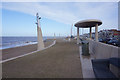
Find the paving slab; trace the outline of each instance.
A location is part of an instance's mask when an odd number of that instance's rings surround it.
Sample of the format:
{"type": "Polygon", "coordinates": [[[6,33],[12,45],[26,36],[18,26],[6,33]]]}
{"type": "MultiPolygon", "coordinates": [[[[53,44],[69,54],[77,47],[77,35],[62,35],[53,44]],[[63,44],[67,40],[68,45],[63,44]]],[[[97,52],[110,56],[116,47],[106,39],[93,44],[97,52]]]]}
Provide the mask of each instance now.
{"type": "Polygon", "coordinates": [[[79,51],[79,47],[76,43],[76,41],[68,42],[63,41],[61,40],[57,40],[56,44],[53,46],[47,49],[36,53],[30,54],[30,55],[19,58],[18,58],[14,60],[9,61],[2,64],[2,73],[3,78],[82,78],[82,74],[80,58],[79,51]]]}

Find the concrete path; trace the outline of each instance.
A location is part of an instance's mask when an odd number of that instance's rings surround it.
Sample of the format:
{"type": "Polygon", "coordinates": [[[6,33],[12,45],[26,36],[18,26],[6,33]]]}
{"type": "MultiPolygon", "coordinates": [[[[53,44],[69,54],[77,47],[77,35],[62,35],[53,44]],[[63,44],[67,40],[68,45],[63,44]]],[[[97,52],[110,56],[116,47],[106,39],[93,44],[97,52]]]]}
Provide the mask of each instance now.
{"type": "Polygon", "coordinates": [[[79,46],[76,45],[76,42],[66,42],[59,40],[57,40],[56,45],[52,46],[52,47],[42,51],[35,53],[36,54],[31,54],[27,56],[6,62],[2,64],[3,69],[2,69],[3,74],[3,78],[82,78],[82,73],[80,60],[79,51],[79,46]]]}
{"type": "Polygon", "coordinates": [[[93,58],[94,56],[92,54],[88,56],[83,56],[82,53],[82,46],[80,44],[79,48],[80,52],[79,50],[80,54],[80,58],[82,69],[83,78],[87,79],[91,78],[95,78],[94,72],[93,71],[91,59],[95,59],[93,58]]]}

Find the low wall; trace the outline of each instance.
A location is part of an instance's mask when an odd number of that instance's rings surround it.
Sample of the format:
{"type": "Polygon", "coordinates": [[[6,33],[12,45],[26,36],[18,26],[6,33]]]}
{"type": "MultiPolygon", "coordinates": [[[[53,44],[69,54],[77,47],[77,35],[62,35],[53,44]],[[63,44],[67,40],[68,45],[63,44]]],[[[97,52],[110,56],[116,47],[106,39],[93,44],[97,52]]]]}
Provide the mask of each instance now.
{"type": "MultiPolygon", "coordinates": [[[[119,57],[120,59],[120,47],[118,47],[111,45],[99,42],[94,41],[92,40],[88,40],[89,42],[89,53],[94,56],[95,59],[103,59],[113,57],[119,57]]],[[[110,68],[113,73],[118,77],[120,77],[120,69],[114,66],[110,65],[110,68]]]]}
{"type": "Polygon", "coordinates": [[[89,50],[90,54],[93,54],[94,55],[96,59],[103,59],[113,57],[120,57],[120,48],[115,46],[103,43],[94,41],[93,40],[89,40],[89,50]]]}

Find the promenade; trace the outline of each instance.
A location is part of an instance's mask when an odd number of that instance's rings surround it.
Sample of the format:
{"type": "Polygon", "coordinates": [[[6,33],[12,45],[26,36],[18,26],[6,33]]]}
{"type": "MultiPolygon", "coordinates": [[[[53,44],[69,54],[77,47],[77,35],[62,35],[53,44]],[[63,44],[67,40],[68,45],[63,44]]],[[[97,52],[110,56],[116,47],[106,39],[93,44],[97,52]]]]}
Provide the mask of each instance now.
{"type": "Polygon", "coordinates": [[[45,50],[40,51],[36,53],[31,54],[23,57],[19,58],[3,63],[2,64],[2,74],[3,78],[82,78],[82,73],[81,64],[80,60],[79,47],[76,43],[76,41],[73,41],[69,42],[62,39],[58,39],[55,45],[45,50]]]}

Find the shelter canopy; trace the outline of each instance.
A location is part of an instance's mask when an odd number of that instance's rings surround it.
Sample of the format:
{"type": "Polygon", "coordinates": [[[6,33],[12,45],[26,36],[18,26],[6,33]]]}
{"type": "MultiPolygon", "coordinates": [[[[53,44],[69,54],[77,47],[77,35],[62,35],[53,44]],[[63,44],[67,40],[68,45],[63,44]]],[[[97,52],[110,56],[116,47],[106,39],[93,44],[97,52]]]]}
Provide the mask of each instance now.
{"type": "Polygon", "coordinates": [[[96,24],[98,24],[98,26],[102,24],[102,21],[95,19],[91,19],[87,20],[83,20],[76,23],[75,22],[75,27],[85,28],[94,27],[95,27],[96,24]]]}

